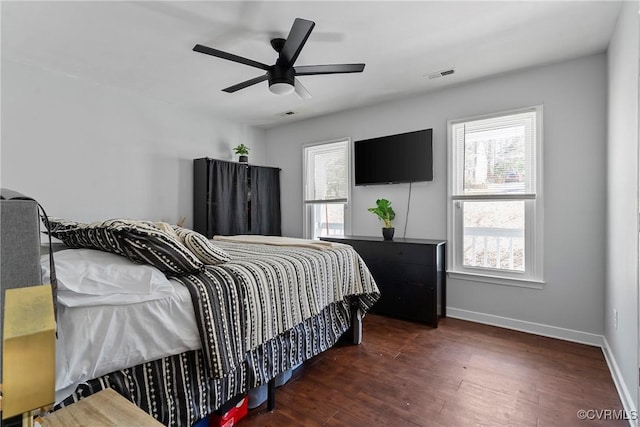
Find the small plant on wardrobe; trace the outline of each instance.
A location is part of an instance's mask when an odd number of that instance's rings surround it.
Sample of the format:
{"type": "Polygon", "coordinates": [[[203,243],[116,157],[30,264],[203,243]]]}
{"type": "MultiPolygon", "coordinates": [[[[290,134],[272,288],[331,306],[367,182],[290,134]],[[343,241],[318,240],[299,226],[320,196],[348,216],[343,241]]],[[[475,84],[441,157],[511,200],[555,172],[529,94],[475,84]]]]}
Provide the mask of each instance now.
{"type": "Polygon", "coordinates": [[[247,163],[248,161],[249,147],[243,144],[239,144],[238,146],[234,147],[235,154],[239,154],[239,162],[247,163]]]}

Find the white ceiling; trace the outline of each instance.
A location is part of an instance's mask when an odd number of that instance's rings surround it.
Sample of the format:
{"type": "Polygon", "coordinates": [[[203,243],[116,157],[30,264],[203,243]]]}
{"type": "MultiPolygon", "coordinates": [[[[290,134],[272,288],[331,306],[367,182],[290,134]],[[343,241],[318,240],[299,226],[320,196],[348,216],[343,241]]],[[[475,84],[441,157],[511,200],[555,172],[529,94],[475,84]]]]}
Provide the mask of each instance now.
{"type": "Polygon", "coordinates": [[[2,58],[127,91],[174,105],[249,124],[266,127],[350,108],[413,95],[495,74],[605,51],[621,4],[611,1],[486,1],[341,2],[284,1],[48,2],[2,1],[2,58]],[[193,52],[192,47],[198,43],[270,64],[274,63],[277,56],[268,43],[272,37],[286,37],[295,17],[312,20],[317,24],[295,65],[365,62],[367,66],[362,74],[306,76],[299,78],[314,97],[310,100],[300,100],[296,95],[278,96],[269,92],[266,81],[232,94],[224,93],[221,89],[262,74],[258,69],[193,52]],[[455,75],[433,80],[426,79],[425,74],[455,67],[455,75]],[[297,115],[282,117],[286,111],[294,111],[297,115]]]}

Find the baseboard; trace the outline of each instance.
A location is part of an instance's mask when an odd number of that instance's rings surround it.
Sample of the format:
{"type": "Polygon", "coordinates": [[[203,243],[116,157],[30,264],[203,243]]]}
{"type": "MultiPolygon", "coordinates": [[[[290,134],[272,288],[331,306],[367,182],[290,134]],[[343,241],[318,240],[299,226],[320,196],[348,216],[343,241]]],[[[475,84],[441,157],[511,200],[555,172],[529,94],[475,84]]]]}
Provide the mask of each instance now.
{"type": "MultiPolygon", "coordinates": [[[[626,385],[615,358],[606,338],[604,336],[602,350],[607,363],[623,406],[627,414],[638,414],[636,406],[626,385]]],[[[638,419],[633,420],[629,419],[629,425],[632,427],[638,427],[638,419]]]]}
{"type": "Polygon", "coordinates": [[[534,334],[599,347],[603,347],[604,343],[603,336],[595,334],[552,326],[494,315],[447,307],[446,310],[447,317],[449,317],[481,323],[534,334]]]}

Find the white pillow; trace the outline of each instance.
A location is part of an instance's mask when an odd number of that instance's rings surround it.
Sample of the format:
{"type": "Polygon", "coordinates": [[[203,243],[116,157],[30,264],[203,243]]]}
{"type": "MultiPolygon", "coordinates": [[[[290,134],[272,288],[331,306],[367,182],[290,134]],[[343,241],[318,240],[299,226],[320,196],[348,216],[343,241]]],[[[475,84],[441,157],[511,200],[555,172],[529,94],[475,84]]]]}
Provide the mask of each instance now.
{"type": "MultiPolygon", "coordinates": [[[[173,288],[165,275],[156,268],[150,265],[136,264],[122,256],[93,249],[69,249],[54,253],[54,258],[58,288],[58,302],[71,307],[76,306],[99,305],[121,305],[165,298],[173,293],[173,288]]],[[[41,267],[43,274],[43,283],[49,283],[49,256],[44,254],[41,258],[41,267]]]]}

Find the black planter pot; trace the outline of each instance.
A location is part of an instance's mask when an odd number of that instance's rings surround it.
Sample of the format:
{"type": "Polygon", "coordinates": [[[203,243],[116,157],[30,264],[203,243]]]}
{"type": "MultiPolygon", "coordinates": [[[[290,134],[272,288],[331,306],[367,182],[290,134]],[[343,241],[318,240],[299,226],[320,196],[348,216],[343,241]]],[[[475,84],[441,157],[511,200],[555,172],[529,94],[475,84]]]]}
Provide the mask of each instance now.
{"type": "Polygon", "coordinates": [[[246,155],[240,155],[239,158],[239,162],[242,163],[248,163],[248,156],[246,155]]]}
{"type": "Polygon", "coordinates": [[[382,228],[382,232],[384,240],[393,240],[393,239],[395,228],[391,227],[392,228],[382,228]]]}

